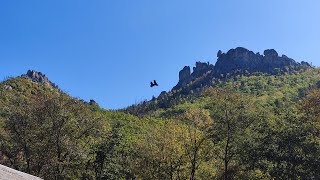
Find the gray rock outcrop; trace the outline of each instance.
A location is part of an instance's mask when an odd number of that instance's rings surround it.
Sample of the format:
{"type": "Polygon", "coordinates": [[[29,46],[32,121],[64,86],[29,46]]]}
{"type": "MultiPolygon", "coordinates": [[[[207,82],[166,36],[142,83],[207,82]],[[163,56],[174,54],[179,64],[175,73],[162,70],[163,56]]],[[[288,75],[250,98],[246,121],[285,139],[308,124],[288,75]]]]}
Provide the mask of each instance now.
{"type": "Polygon", "coordinates": [[[194,80],[202,75],[207,72],[211,70],[213,70],[214,66],[208,62],[206,63],[200,62],[196,62],[196,66],[194,68],[193,66],[193,70],[192,74],[189,66],[185,66],[179,73],[179,80],[178,84],[172,89],[178,89],[188,84],[189,82],[194,80]]]}
{"type": "Polygon", "coordinates": [[[13,90],[12,86],[8,85],[4,85],[4,89],[9,91],[13,90]]]}
{"type": "Polygon", "coordinates": [[[22,75],[22,77],[26,78],[33,82],[44,85],[55,88],[57,88],[57,86],[48,79],[45,75],[40,72],[39,72],[32,70],[28,70],[26,74],[22,75]]]}
{"type": "Polygon", "coordinates": [[[280,57],[277,52],[273,49],[268,49],[264,51],[264,55],[258,54],[241,47],[237,47],[239,48],[229,50],[226,54],[223,53],[218,59],[215,65],[215,76],[222,74],[230,73],[232,74],[236,72],[242,72],[246,71],[250,73],[255,72],[260,72],[272,74],[279,73],[275,70],[278,69],[282,72],[290,71],[296,69],[300,64],[284,55],[280,57]]]}
{"type": "Polygon", "coordinates": [[[208,63],[200,62],[196,62],[196,66],[193,67],[193,71],[191,74],[189,66],[185,66],[179,73],[179,81],[173,89],[179,89],[185,86],[195,79],[202,77],[206,74],[206,78],[202,80],[201,85],[211,84],[205,81],[211,81],[210,78],[220,78],[225,77],[226,74],[232,75],[243,74],[248,74],[260,72],[265,73],[272,74],[276,74],[286,72],[290,72],[297,69],[302,66],[311,67],[309,63],[303,61],[299,63],[285,55],[280,56],[274,49],[268,49],[264,51],[263,55],[254,52],[242,47],[238,47],[234,49],[230,49],[227,53],[223,53],[220,49],[217,53],[217,62],[213,65],[208,63]]]}
{"type": "Polygon", "coordinates": [[[191,71],[189,66],[185,66],[182,70],[179,71],[179,80],[177,85],[176,86],[177,89],[184,86],[190,81],[191,77],[191,71]]]}

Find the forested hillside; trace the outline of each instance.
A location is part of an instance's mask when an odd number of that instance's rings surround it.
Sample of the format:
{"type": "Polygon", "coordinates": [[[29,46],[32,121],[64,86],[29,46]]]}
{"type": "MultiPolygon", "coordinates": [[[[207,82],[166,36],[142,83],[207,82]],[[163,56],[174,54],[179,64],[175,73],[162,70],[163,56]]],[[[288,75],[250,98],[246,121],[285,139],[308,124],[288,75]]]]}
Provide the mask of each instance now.
{"type": "MultiPolygon", "coordinates": [[[[0,85],[0,163],[18,170],[47,179],[220,179],[320,179],[320,69],[303,63],[296,63],[283,56],[281,57],[292,66],[286,68],[285,64],[276,67],[259,69],[257,64],[249,67],[245,63],[234,69],[221,69],[217,71],[216,66],[198,63],[192,74],[186,67],[180,74],[178,85],[169,92],[164,92],[158,97],[118,111],[101,109],[94,101],[86,102],[80,99],[74,98],[63,92],[44,75],[35,71],[30,71],[24,76],[4,80],[0,85]]],[[[218,52],[218,60],[229,57],[251,58],[252,53],[239,49],[225,54],[218,52]],[[239,56],[232,56],[233,52],[239,56]]],[[[261,63],[270,56],[280,58],[272,51],[267,51],[267,56],[255,55],[261,63]]]]}

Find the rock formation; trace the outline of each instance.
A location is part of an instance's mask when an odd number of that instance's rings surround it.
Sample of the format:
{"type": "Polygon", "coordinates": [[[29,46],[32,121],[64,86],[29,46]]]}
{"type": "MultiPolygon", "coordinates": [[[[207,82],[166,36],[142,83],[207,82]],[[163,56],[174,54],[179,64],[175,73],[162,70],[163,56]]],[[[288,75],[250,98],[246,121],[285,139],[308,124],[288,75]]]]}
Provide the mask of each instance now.
{"type": "Polygon", "coordinates": [[[12,86],[8,85],[4,85],[4,89],[9,91],[13,90],[12,86]]]}
{"type": "Polygon", "coordinates": [[[178,83],[175,88],[177,89],[184,86],[190,81],[191,77],[191,71],[189,66],[185,66],[182,70],[179,71],[179,79],[178,83]]]}
{"type": "Polygon", "coordinates": [[[196,62],[196,66],[194,68],[193,66],[193,71],[191,74],[190,68],[189,66],[185,66],[179,73],[179,80],[178,84],[172,89],[178,89],[188,84],[189,82],[194,80],[202,75],[207,72],[214,69],[212,68],[214,67],[212,64],[200,62],[196,62]]]}
{"type": "MultiPolygon", "coordinates": [[[[192,74],[190,71],[190,66],[185,66],[179,73],[179,83],[172,89],[179,89],[185,86],[194,80],[201,77],[205,74],[211,73],[206,79],[209,80],[213,78],[218,78],[225,77],[226,74],[232,75],[250,73],[248,74],[260,72],[265,73],[274,74],[286,72],[290,72],[297,69],[302,66],[311,67],[309,63],[302,61],[301,64],[290,58],[285,55],[279,56],[277,52],[273,49],[268,49],[264,51],[263,55],[260,55],[260,53],[255,53],[245,48],[241,47],[238,47],[234,49],[230,49],[227,53],[223,53],[220,49],[217,53],[218,58],[216,64],[214,65],[207,63],[200,62],[196,62],[196,66],[194,67],[192,74]]],[[[204,82],[201,84],[208,84],[211,82],[204,82]]]]}
{"type": "Polygon", "coordinates": [[[40,72],[39,72],[32,70],[28,70],[26,74],[22,75],[22,77],[26,78],[33,82],[40,84],[49,86],[50,87],[57,88],[57,86],[48,79],[45,75],[40,72]]]}
{"type": "Polygon", "coordinates": [[[250,73],[255,72],[260,72],[273,74],[277,73],[275,69],[278,68],[282,72],[288,71],[296,69],[300,64],[284,55],[280,57],[277,52],[273,49],[268,49],[264,51],[264,55],[260,55],[259,53],[253,53],[253,52],[241,47],[237,47],[239,48],[229,50],[226,54],[220,55],[215,65],[215,75],[218,76],[219,74],[234,73],[235,71],[239,71],[243,72],[246,71],[250,73]]]}
{"type": "Polygon", "coordinates": [[[220,49],[217,54],[218,59],[222,54],[222,51],[220,49]]]}
{"type": "Polygon", "coordinates": [[[213,70],[214,66],[208,62],[206,63],[200,62],[196,62],[196,66],[194,68],[193,66],[193,71],[191,75],[191,78],[194,79],[198,77],[211,70],[213,70]]]}

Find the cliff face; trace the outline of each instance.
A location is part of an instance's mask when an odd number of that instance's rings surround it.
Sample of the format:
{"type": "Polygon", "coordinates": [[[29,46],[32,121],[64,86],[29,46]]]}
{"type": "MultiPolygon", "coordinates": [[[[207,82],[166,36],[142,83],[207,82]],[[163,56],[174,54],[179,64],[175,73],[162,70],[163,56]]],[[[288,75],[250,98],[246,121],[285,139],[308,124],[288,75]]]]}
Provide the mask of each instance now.
{"type": "Polygon", "coordinates": [[[196,66],[194,68],[193,66],[193,71],[191,74],[190,68],[189,66],[185,66],[179,73],[179,80],[178,84],[172,89],[178,89],[186,85],[191,81],[192,81],[206,73],[213,70],[214,66],[212,64],[200,62],[196,62],[196,66]]]}
{"type": "MultiPolygon", "coordinates": [[[[279,56],[277,52],[273,49],[268,49],[264,51],[263,55],[254,52],[242,47],[237,47],[236,49],[231,49],[226,53],[224,53],[220,50],[218,51],[217,56],[218,57],[217,61],[214,65],[207,63],[200,62],[196,62],[196,65],[193,69],[192,74],[189,66],[185,66],[179,73],[179,81],[173,89],[179,89],[185,86],[194,80],[201,77],[205,74],[207,75],[206,79],[215,78],[219,78],[224,77],[225,74],[230,74],[232,75],[237,74],[252,73],[259,72],[271,74],[276,74],[284,72],[290,72],[297,69],[302,66],[311,67],[308,63],[303,61],[299,63],[285,55],[279,56]]],[[[206,82],[203,83],[206,84],[206,82]]]]}
{"type": "Polygon", "coordinates": [[[189,66],[185,66],[179,73],[179,81],[177,85],[175,86],[178,88],[185,86],[191,79],[191,71],[189,66]]]}
{"type": "Polygon", "coordinates": [[[238,48],[229,50],[226,54],[224,53],[218,53],[218,57],[217,61],[215,65],[215,75],[230,73],[237,71],[247,71],[251,73],[254,72],[261,72],[273,74],[277,73],[279,70],[283,72],[290,71],[296,69],[300,64],[294,60],[284,55],[280,57],[277,52],[273,49],[268,49],[264,51],[264,55],[260,55],[259,53],[255,53],[239,46],[238,48]]]}

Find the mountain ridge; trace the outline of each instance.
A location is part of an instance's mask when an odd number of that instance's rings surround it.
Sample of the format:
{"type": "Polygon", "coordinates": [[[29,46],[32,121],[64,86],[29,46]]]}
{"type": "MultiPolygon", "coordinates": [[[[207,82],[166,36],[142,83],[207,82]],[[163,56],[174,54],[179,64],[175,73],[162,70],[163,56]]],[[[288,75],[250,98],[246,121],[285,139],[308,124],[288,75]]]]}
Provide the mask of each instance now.
{"type": "MultiPolygon", "coordinates": [[[[308,63],[304,61],[298,62],[284,55],[279,56],[276,50],[267,48],[261,56],[259,52],[255,53],[245,48],[241,47],[237,47],[237,48],[229,50],[225,53],[220,50],[217,53],[217,60],[214,65],[207,62],[203,62],[197,61],[191,72],[190,66],[184,66],[182,70],[179,71],[179,78],[178,82],[169,92],[163,91],[158,97],[154,97],[151,101],[158,100],[162,101],[162,100],[172,96],[187,95],[195,92],[199,94],[203,87],[213,86],[218,81],[223,80],[240,75],[248,76],[263,73],[271,75],[278,75],[293,72],[303,68],[311,68],[312,66],[308,63]]],[[[20,77],[28,80],[31,82],[46,86],[61,91],[55,83],[51,82],[45,74],[34,70],[28,70],[26,74],[22,74],[20,77]]],[[[12,90],[13,87],[9,84],[4,84],[4,90],[12,90]]]]}
{"type": "Polygon", "coordinates": [[[320,149],[318,138],[319,126],[320,69],[294,62],[292,70],[286,71],[279,69],[274,74],[264,72],[238,71],[214,76],[214,66],[209,63],[197,62],[191,74],[191,68],[184,68],[186,73],[179,73],[180,77],[185,80],[184,76],[191,77],[181,88],[161,93],[159,97],[146,101],[123,110],[106,110],[99,107],[93,100],[86,102],[73,97],[53,86],[51,81],[42,73],[30,70],[24,75],[0,82],[0,164],[46,179],[107,179],[191,179],[190,172],[197,164],[195,179],[222,179],[226,174],[233,179],[288,179],[295,177],[309,179],[319,179],[318,156],[320,149]],[[234,156],[229,159],[233,163],[227,164],[223,157],[234,152],[234,156]],[[195,152],[193,147],[200,147],[199,151],[195,152]],[[282,163],[278,166],[272,166],[278,163],[280,158],[282,163]],[[224,146],[228,140],[231,146],[224,146]],[[257,165],[254,169],[250,168],[253,164],[257,165]],[[197,158],[190,158],[190,154],[197,158]],[[56,171],[60,168],[65,171],[56,171]]]}
{"type": "Polygon", "coordinates": [[[266,73],[273,75],[282,73],[289,72],[296,70],[303,66],[310,67],[312,66],[304,61],[298,62],[293,59],[288,57],[285,55],[279,56],[276,50],[272,49],[266,49],[261,56],[259,52],[255,53],[254,52],[242,47],[238,47],[234,49],[230,49],[227,53],[223,53],[220,49],[217,53],[217,60],[215,64],[206,63],[197,61],[192,73],[189,66],[185,66],[179,73],[179,80],[177,84],[172,90],[176,90],[183,87],[192,81],[200,77],[205,73],[209,72],[211,78],[222,78],[228,74],[233,75],[253,73],[261,72],[266,73]]]}
{"type": "MultiPolygon", "coordinates": [[[[149,101],[146,100],[140,103],[125,108],[124,111],[136,115],[147,114],[158,108],[162,108],[166,109],[184,102],[192,102],[197,98],[201,97],[203,90],[209,87],[217,87],[224,86],[231,81],[235,82],[241,80],[241,84],[245,84],[242,79],[250,79],[249,77],[260,79],[265,77],[271,79],[267,77],[289,76],[285,78],[298,78],[295,74],[303,73],[309,69],[316,69],[308,63],[304,61],[298,62],[284,55],[279,56],[277,52],[273,49],[269,49],[265,50],[263,56],[259,53],[255,53],[245,48],[239,47],[234,49],[230,49],[226,54],[219,50],[217,55],[218,59],[214,66],[208,62],[202,62],[198,61],[192,69],[188,66],[184,66],[182,70],[179,71],[179,79],[177,84],[169,92],[162,91],[158,97],[154,97],[149,101]]],[[[304,91],[303,87],[300,91],[304,91]]]]}

